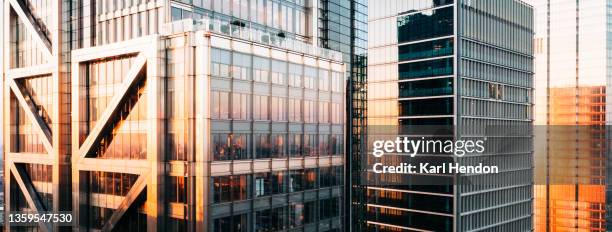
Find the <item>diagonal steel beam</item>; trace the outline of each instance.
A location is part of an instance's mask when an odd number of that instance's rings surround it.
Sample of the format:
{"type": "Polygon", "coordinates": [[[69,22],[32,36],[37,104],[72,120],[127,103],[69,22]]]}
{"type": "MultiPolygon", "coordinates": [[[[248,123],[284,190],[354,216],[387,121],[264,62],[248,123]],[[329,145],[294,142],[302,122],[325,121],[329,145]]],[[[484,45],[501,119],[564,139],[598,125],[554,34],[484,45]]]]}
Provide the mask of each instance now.
{"type": "Polygon", "coordinates": [[[150,170],[150,162],[146,160],[139,160],[111,159],[89,158],[82,158],[78,164],[78,171],[94,171],[111,172],[122,173],[137,174],[139,175],[146,172],[150,170]]]}
{"type": "MultiPolygon", "coordinates": [[[[21,191],[25,197],[28,204],[31,207],[38,213],[42,213],[46,211],[37,193],[30,180],[23,178],[28,176],[26,171],[20,166],[15,165],[15,163],[11,163],[10,168],[11,173],[13,174],[18,185],[21,191]]],[[[52,231],[51,225],[42,221],[39,221],[39,226],[45,231],[52,231]]]]}
{"type": "Polygon", "coordinates": [[[9,78],[16,79],[20,79],[39,76],[52,75],[54,70],[55,65],[54,67],[52,64],[46,63],[48,64],[43,64],[35,66],[31,66],[23,68],[13,68],[5,71],[6,76],[9,78]]]}
{"type": "Polygon", "coordinates": [[[50,39],[43,33],[43,29],[37,22],[29,10],[25,7],[25,3],[21,2],[21,3],[17,0],[8,0],[13,9],[31,34],[33,35],[34,39],[38,44],[42,46],[43,53],[45,54],[47,58],[52,58],[52,48],[50,39]],[[26,9],[28,10],[26,14],[26,9]]]}
{"type": "Polygon", "coordinates": [[[79,149],[79,160],[84,158],[91,150],[95,142],[101,138],[103,129],[106,127],[113,116],[119,109],[120,104],[124,98],[128,95],[129,89],[134,86],[139,75],[144,69],[147,59],[144,53],[140,53],[137,57],[127,74],[125,79],[118,90],[113,97],[100,117],[97,121],[96,124],[79,149]]]}
{"type": "Polygon", "coordinates": [[[42,142],[44,146],[48,153],[52,153],[53,149],[51,142],[51,132],[47,124],[37,115],[32,112],[32,109],[35,109],[35,106],[33,106],[32,102],[28,102],[24,97],[20,87],[17,84],[14,79],[7,79],[8,85],[9,83],[10,88],[16,97],[19,103],[34,126],[39,133],[42,142]]]}
{"type": "Polygon", "coordinates": [[[107,221],[101,231],[112,231],[122,217],[129,208],[145,188],[147,185],[147,181],[149,177],[148,171],[147,173],[140,175],[134,184],[130,189],[123,200],[118,207],[111,216],[109,220],[107,221]]]}

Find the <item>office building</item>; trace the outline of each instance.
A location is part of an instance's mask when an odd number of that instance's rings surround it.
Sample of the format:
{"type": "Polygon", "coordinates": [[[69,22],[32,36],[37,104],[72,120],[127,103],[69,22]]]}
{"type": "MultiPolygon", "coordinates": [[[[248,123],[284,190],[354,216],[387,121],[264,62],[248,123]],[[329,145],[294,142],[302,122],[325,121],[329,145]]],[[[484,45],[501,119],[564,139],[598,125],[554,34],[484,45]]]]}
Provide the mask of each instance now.
{"type": "MultiPolygon", "coordinates": [[[[337,38],[335,34],[320,35],[339,27],[321,25],[321,18],[334,16],[326,8],[332,4],[326,1],[233,0],[155,1],[148,0],[96,1],[6,0],[3,6],[4,34],[9,35],[4,42],[4,116],[5,168],[6,212],[73,212],[74,225],[78,230],[185,231],[274,231],[279,230],[340,231],[345,228],[345,207],[344,171],[347,122],[347,85],[364,85],[354,81],[345,70],[362,61],[351,46],[357,43],[366,48],[352,29],[356,25],[351,21],[340,31],[352,39],[337,38]],[[349,44],[349,55],[319,47],[324,43],[326,47],[344,51],[349,44]],[[327,40],[346,43],[339,48],[327,40]]],[[[41,222],[28,227],[6,224],[13,230],[45,230],[65,229],[69,226],[41,222]]],[[[350,11],[358,7],[362,13],[366,5],[350,2],[350,11]]],[[[352,99],[354,87],[349,89],[348,99],[352,99]]],[[[350,16],[349,20],[366,20],[350,16]]],[[[356,80],[366,78],[363,72],[356,80]]],[[[330,11],[343,9],[331,6],[330,11]]]]}
{"type": "MultiPolygon", "coordinates": [[[[490,135],[488,127],[526,128],[532,125],[533,52],[532,47],[533,25],[533,7],[518,0],[491,1],[487,0],[442,0],[424,1],[376,0],[369,3],[368,74],[368,127],[403,126],[454,126],[454,139],[466,139],[490,135]]],[[[483,159],[499,167],[501,173],[476,175],[452,175],[444,177],[453,184],[367,186],[366,224],[369,231],[527,231],[533,230],[532,215],[532,157],[531,136],[530,131],[523,131],[513,140],[512,150],[489,150],[479,155],[467,155],[459,160],[466,163],[473,163],[483,159]]],[[[489,138],[490,143],[500,138],[489,138]]]]}
{"type": "Polygon", "coordinates": [[[542,133],[537,133],[535,139],[540,146],[535,151],[535,174],[542,179],[535,182],[534,192],[534,224],[536,231],[607,231],[611,229],[609,222],[610,198],[609,189],[607,185],[609,176],[609,131],[605,128],[612,123],[610,116],[610,85],[612,76],[609,51],[611,47],[609,32],[612,28],[610,24],[610,1],[589,1],[561,2],[544,0],[533,2],[536,10],[535,55],[535,126],[541,128],[542,133]]]}

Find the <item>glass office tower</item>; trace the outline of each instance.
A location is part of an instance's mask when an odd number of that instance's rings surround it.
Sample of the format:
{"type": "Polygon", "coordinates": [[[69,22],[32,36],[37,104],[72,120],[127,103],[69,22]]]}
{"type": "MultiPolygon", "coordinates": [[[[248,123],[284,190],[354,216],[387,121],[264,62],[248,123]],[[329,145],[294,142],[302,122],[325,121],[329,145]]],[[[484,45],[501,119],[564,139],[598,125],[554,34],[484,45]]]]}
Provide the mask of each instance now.
{"type": "MultiPolygon", "coordinates": [[[[369,5],[368,114],[368,127],[387,126],[455,126],[454,138],[469,138],[487,135],[487,127],[498,126],[523,128],[532,126],[533,53],[532,48],[533,24],[533,8],[520,0],[489,1],[485,0],[425,0],[419,1],[377,0],[369,5]]],[[[384,186],[367,186],[367,228],[371,231],[471,231],[480,230],[503,231],[532,231],[532,161],[531,134],[523,133],[518,140],[517,149],[506,153],[490,151],[475,159],[484,158],[500,167],[500,173],[471,176],[472,180],[495,181],[490,185],[472,185],[465,182],[465,176],[456,175],[450,179],[454,185],[418,186],[414,185],[384,186]]]]}
{"type": "Polygon", "coordinates": [[[344,229],[344,178],[346,120],[347,70],[342,53],[319,47],[319,13],[316,1],[242,0],[149,1],[145,0],[115,1],[47,1],[9,0],[3,5],[4,33],[9,36],[4,42],[4,96],[6,176],[5,183],[7,212],[73,211],[74,223],[70,225],[55,225],[42,222],[26,226],[8,225],[12,230],[41,230],[68,229],[71,225],[80,230],[153,231],[271,231],[282,230],[339,231],[344,229]]]}
{"type": "Polygon", "coordinates": [[[611,57],[612,41],[610,37],[611,26],[610,1],[543,1],[534,1],[536,9],[535,60],[535,125],[546,125],[549,133],[542,133],[538,139],[542,145],[536,149],[536,161],[535,170],[537,175],[543,177],[543,181],[537,181],[535,188],[535,206],[534,223],[537,231],[610,231],[609,216],[610,205],[609,182],[609,130],[605,130],[612,122],[610,116],[611,57]],[[567,130],[565,137],[559,138],[555,132],[561,130],[567,130]]]}

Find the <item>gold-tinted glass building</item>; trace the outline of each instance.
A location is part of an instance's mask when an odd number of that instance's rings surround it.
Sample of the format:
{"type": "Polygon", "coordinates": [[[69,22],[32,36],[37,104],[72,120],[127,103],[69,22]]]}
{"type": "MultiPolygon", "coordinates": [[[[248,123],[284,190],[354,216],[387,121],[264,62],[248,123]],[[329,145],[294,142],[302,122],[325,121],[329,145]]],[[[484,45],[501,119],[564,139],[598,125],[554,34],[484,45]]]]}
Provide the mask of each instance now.
{"type": "Polygon", "coordinates": [[[536,32],[534,44],[535,58],[535,123],[536,127],[535,140],[535,153],[534,224],[536,231],[608,231],[612,228],[606,227],[607,211],[607,170],[609,155],[609,143],[607,137],[606,126],[610,124],[610,54],[610,1],[543,1],[533,1],[536,9],[536,32]]]}
{"type": "Polygon", "coordinates": [[[7,0],[3,4],[4,34],[3,72],[6,215],[10,212],[70,212],[74,223],[61,225],[43,222],[26,226],[7,223],[9,230],[50,230],[66,229],[116,231],[273,231],[279,230],[340,231],[343,227],[346,75],[341,53],[317,47],[313,43],[319,37],[317,24],[319,1],[233,0],[159,1],[145,0],[97,1],[7,0]]]}

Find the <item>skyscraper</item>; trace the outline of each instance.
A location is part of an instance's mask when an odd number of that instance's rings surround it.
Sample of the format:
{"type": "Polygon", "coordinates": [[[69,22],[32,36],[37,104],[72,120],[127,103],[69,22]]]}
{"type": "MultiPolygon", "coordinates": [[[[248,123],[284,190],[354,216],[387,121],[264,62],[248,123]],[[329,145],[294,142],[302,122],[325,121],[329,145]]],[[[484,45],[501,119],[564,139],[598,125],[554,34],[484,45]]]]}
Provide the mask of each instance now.
{"type": "MultiPolygon", "coordinates": [[[[378,0],[369,6],[368,109],[368,127],[387,126],[455,126],[455,139],[487,136],[487,127],[493,126],[516,127],[530,127],[532,123],[532,97],[533,71],[532,62],[533,8],[519,0],[490,1],[486,0],[444,0],[424,1],[378,0]]],[[[528,231],[532,229],[532,153],[530,133],[526,132],[517,137],[517,149],[510,152],[487,151],[480,156],[466,156],[465,161],[486,158],[489,162],[499,165],[500,173],[470,176],[458,175],[448,177],[452,185],[417,186],[413,185],[367,186],[367,215],[365,220],[370,231],[465,231],[482,230],[505,231],[528,231]],[[477,181],[494,181],[491,185],[467,184],[466,177],[477,181]]]]}
{"type": "MultiPolygon", "coordinates": [[[[351,104],[350,109],[363,109],[364,79],[364,17],[365,3],[291,0],[95,1],[7,0],[3,6],[6,39],[4,45],[4,124],[7,212],[73,212],[73,226],[85,230],[259,231],[280,230],[339,231],[344,229],[344,175],[346,126],[344,118],[353,116],[344,111],[346,104],[351,104]],[[350,10],[349,21],[341,20],[343,27],[321,26],[324,17],[345,16],[344,8],[332,7],[332,2],[350,10]],[[333,30],[349,36],[348,42],[333,30]],[[319,44],[345,53],[321,48],[319,44]],[[331,41],[345,43],[336,46],[331,41]]],[[[11,229],[49,229],[69,227],[41,222],[11,229]]],[[[356,126],[362,126],[365,119],[361,111],[356,126]]]]}
{"type": "Polygon", "coordinates": [[[609,33],[612,29],[610,25],[610,1],[544,1],[534,1],[536,10],[535,59],[535,126],[548,129],[537,134],[536,141],[542,145],[536,149],[535,171],[537,175],[542,177],[542,181],[536,181],[535,191],[534,222],[537,231],[609,231],[610,203],[609,188],[606,184],[610,174],[609,163],[610,147],[608,126],[612,122],[610,118],[610,90],[612,74],[610,62],[612,45],[609,33]],[[559,131],[565,131],[564,136],[559,136],[559,131]]]}

